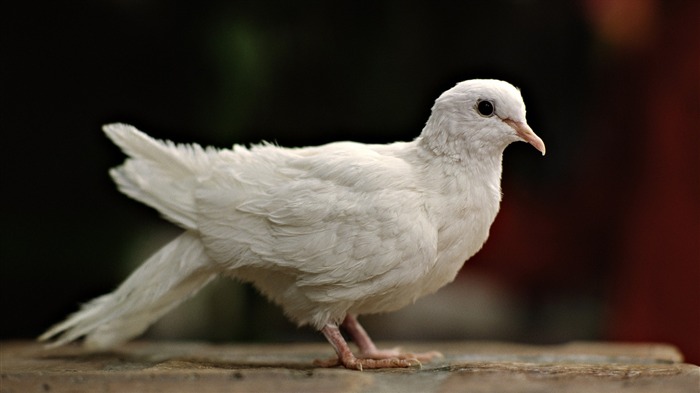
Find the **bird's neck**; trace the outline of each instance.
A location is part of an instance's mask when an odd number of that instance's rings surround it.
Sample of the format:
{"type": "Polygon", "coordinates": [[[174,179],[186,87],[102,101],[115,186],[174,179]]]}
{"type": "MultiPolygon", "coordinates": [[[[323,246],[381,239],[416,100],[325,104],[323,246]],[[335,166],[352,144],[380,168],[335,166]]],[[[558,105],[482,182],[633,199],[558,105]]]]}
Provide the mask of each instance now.
{"type": "Polygon", "coordinates": [[[503,150],[491,152],[479,152],[461,155],[457,157],[450,155],[437,153],[424,145],[419,137],[415,142],[418,160],[414,163],[421,168],[422,176],[427,182],[441,184],[433,184],[433,190],[440,190],[440,194],[449,194],[468,198],[471,193],[487,190],[497,196],[500,203],[500,187],[502,171],[502,164],[503,150]]]}
{"type": "Polygon", "coordinates": [[[427,130],[431,123],[428,123],[422,133],[414,142],[418,158],[425,167],[435,171],[440,171],[440,178],[449,184],[457,186],[456,191],[464,191],[469,188],[482,186],[491,187],[497,187],[500,191],[500,184],[502,169],[502,157],[507,144],[497,145],[475,141],[450,139],[451,132],[438,130],[437,131],[427,130]],[[463,185],[466,189],[459,190],[460,178],[469,184],[463,185]]]}
{"type": "Polygon", "coordinates": [[[503,148],[494,152],[483,151],[464,154],[458,157],[433,150],[421,136],[409,144],[410,148],[402,151],[406,154],[404,159],[412,164],[424,189],[436,197],[440,204],[449,204],[448,209],[467,210],[478,209],[479,205],[486,207],[485,211],[487,216],[495,216],[501,199],[501,181],[503,148]]]}
{"type": "Polygon", "coordinates": [[[492,134],[493,130],[483,129],[478,131],[464,132],[471,128],[481,126],[477,124],[472,124],[464,120],[458,120],[451,116],[446,116],[440,113],[434,113],[428,120],[420,135],[416,140],[419,146],[427,152],[431,153],[436,158],[441,158],[445,161],[466,164],[470,167],[480,167],[488,171],[500,166],[503,153],[510,141],[485,140],[484,135],[492,134]]]}

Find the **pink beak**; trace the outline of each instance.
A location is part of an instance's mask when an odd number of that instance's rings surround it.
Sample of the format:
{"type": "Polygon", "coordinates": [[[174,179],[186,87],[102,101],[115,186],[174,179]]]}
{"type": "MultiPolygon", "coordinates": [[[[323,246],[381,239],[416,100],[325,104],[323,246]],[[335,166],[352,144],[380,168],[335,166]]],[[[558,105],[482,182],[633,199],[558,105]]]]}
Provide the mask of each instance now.
{"type": "Polygon", "coordinates": [[[545,155],[546,151],[545,145],[541,138],[539,138],[527,124],[523,122],[517,122],[510,119],[504,119],[503,121],[513,128],[516,132],[519,137],[524,141],[529,143],[544,155],[545,155]]]}

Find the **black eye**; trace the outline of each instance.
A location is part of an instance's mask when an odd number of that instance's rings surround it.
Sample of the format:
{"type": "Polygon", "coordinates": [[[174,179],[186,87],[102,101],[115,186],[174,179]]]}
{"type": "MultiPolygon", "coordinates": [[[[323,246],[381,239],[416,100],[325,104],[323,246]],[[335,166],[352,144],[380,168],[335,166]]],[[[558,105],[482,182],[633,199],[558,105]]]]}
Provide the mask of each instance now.
{"type": "Polygon", "coordinates": [[[485,101],[479,101],[477,104],[477,110],[481,116],[489,117],[493,115],[495,110],[494,105],[491,101],[483,100],[485,101]]]}

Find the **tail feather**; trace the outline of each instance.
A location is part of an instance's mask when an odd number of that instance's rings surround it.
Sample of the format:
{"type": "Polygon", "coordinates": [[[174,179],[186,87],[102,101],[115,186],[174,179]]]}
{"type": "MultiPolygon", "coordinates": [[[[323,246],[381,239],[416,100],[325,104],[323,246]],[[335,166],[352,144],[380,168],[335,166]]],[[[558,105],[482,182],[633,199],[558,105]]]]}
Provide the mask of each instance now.
{"type": "Polygon", "coordinates": [[[150,325],[181,302],[193,295],[215,277],[216,273],[211,268],[210,261],[204,251],[203,245],[194,233],[187,231],[172,241],[147,260],[112,293],[99,297],[85,304],[81,309],[50,329],[39,338],[40,341],[54,340],[47,346],[52,347],[63,345],[84,336],[86,346],[97,349],[106,349],[122,343],[142,333],[150,325]]]}
{"type": "Polygon", "coordinates": [[[128,125],[116,123],[103,126],[105,134],[130,157],[122,166],[112,169],[110,173],[120,190],[131,197],[158,210],[164,217],[186,229],[196,229],[195,206],[193,192],[196,183],[201,176],[206,176],[211,167],[211,160],[217,154],[214,148],[203,148],[197,144],[187,145],[177,145],[169,141],[158,141],[128,125]]]}

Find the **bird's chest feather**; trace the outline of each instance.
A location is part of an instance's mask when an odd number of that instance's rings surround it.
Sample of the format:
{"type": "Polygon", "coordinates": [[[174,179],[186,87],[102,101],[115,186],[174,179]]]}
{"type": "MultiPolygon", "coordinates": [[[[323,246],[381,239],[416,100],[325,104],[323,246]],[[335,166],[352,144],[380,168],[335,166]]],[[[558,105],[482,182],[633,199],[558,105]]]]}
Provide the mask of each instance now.
{"type": "Polygon", "coordinates": [[[482,247],[488,236],[489,228],[497,213],[500,200],[500,193],[499,189],[493,190],[488,188],[472,189],[467,194],[443,195],[435,196],[427,201],[433,222],[438,231],[438,245],[437,259],[430,270],[426,271],[419,281],[410,286],[396,287],[391,291],[380,296],[370,297],[361,302],[351,311],[361,313],[368,313],[392,311],[411,303],[425,295],[433,293],[453,280],[466,260],[476,253],[482,247]]]}
{"type": "Polygon", "coordinates": [[[433,221],[438,231],[438,249],[437,260],[434,268],[425,284],[425,293],[433,292],[453,280],[464,263],[481,249],[488,237],[490,227],[494,220],[499,209],[501,197],[500,184],[500,176],[496,176],[497,181],[467,182],[461,179],[457,179],[448,187],[442,189],[442,193],[433,197],[430,203],[433,221]]]}

